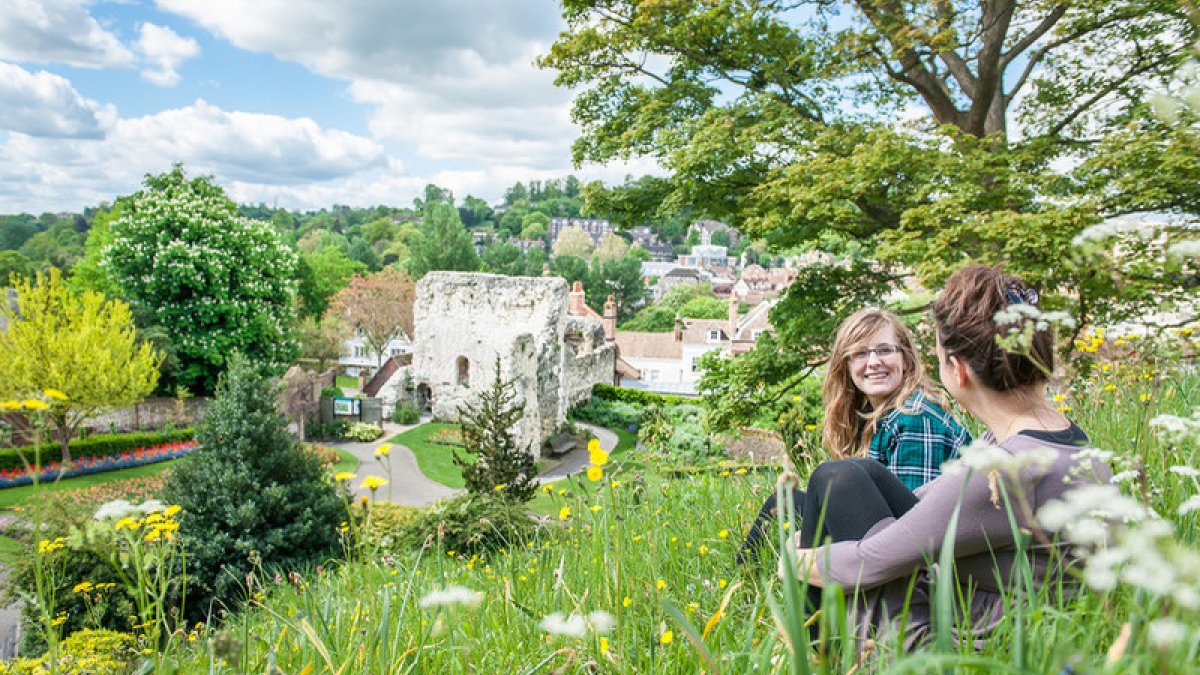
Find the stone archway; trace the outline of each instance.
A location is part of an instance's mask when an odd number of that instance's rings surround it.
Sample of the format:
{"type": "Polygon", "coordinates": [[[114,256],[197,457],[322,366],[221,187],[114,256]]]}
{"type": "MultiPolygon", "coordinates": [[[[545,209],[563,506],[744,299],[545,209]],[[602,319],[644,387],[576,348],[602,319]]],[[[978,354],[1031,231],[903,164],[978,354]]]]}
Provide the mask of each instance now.
{"type": "Polygon", "coordinates": [[[420,382],[416,388],[416,400],[418,409],[422,412],[428,412],[432,413],[433,397],[430,386],[425,382],[420,382]]]}

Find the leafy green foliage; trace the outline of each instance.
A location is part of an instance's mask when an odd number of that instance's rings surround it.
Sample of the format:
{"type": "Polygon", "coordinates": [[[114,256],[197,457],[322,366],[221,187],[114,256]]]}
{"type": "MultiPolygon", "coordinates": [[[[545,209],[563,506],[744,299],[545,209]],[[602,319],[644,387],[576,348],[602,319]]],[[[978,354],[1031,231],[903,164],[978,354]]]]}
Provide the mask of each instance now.
{"type": "Polygon", "coordinates": [[[347,517],[342,499],[315,455],[301,450],[287,432],[286,423],[278,409],[276,386],[248,361],[241,356],[232,359],[196,436],[202,448],[179,464],[164,485],[164,500],[181,506],[180,533],[187,556],[189,580],[187,610],[191,620],[244,601],[244,578],[251,569],[252,552],[268,567],[289,570],[322,560],[336,549],[338,542],[337,525],[347,517]]]}
{"type": "Polygon", "coordinates": [[[484,494],[470,493],[438,504],[416,517],[402,530],[397,538],[401,547],[410,549],[427,546],[439,551],[454,551],[457,555],[516,548],[532,535],[537,526],[529,517],[523,502],[497,498],[484,494]]]}
{"type": "Polygon", "coordinates": [[[343,434],[347,439],[359,442],[367,442],[374,441],[382,435],[383,431],[380,425],[371,423],[357,422],[352,422],[343,434]]]}
{"type": "Polygon", "coordinates": [[[475,404],[460,406],[459,411],[463,449],[472,457],[463,456],[455,450],[454,463],[461,468],[466,487],[470,493],[487,497],[495,496],[518,503],[530,501],[536,489],[536,467],[531,449],[518,447],[513,431],[524,414],[523,404],[518,403],[513,381],[506,381],[502,375],[499,358],[497,357],[491,386],[478,394],[475,404]]]}
{"type": "Polygon", "coordinates": [[[669,332],[673,329],[676,316],[688,318],[717,319],[726,318],[728,313],[728,302],[716,299],[710,285],[700,284],[680,284],[671,288],[658,303],[644,308],[619,328],[624,331],[669,332]]]}
{"type": "Polygon", "coordinates": [[[296,347],[290,332],[295,286],[296,255],[283,245],[272,225],[239,216],[236,206],[208,176],[187,180],[182,166],[176,165],[170,172],[145,177],[145,188],[127,199],[123,215],[111,224],[112,243],[103,253],[103,262],[132,303],[145,307],[157,324],[169,327],[177,350],[179,370],[166,376],[168,386],[183,385],[198,393],[210,393],[222,368],[235,351],[277,370],[292,360],[296,347]]]}
{"type": "Polygon", "coordinates": [[[662,394],[645,390],[616,387],[598,383],[593,385],[592,394],[595,398],[612,401],[621,401],[641,406],[656,405],[667,405],[690,404],[695,403],[695,400],[686,397],[662,394]]]}
{"type": "Polygon", "coordinates": [[[627,429],[640,423],[643,405],[616,400],[606,400],[593,396],[585,403],[572,409],[572,418],[604,427],[627,429]]]}
{"type": "MultiPolygon", "coordinates": [[[[70,443],[69,452],[72,457],[99,457],[115,455],[141,448],[146,448],[164,444],[191,440],[195,434],[191,428],[157,431],[145,431],[117,434],[94,434],[84,438],[73,439],[70,443]]],[[[53,458],[52,453],[61,449],[58,444],[44,443],[39,446],[26,446],[19,448],[0,448],[0,469],[20,468],[24,466],[21,454],[32,464],[39,460],[43,465],[53,458]]]]}
{"type": "Polygon", "coordinates": [[[394,423],[408,425],[417,423],[420,419],[420,411],[411,402],[401,400],[397,402],[390,418],[394,423]]]}
{"type": "Polygon", "coordinates": [[[437,202],[428,206],[420,230],[420,237],[410,245],[409,271],[415,279],[421,279],[427,272],[439,270],[476,271],[479,267],[479,260],[474,248],[470,232],[464,227],[458,212],[451,204],[437,202]]]}
{"type": "Polygon", "coordinates": [[[118,300],[106,301],[102,295],[90,291],[76,297],[65,286],[57,269],[52,269],[48,275],[24,280],[16,285],[17,307],[15,313],[6,302],[0,304],[0,315],[6,319],[7,329],[0,333],[0,397],[19,398],[41,395],[48,390],[57,390],[58,396],[47,395],[49,406],[46,415],[58,433],[64,463],[70,459],[69,441],[86,417],[136,402],[154,390],[162,357],[148,343],[138,341],[129,305],[118,300]]]}

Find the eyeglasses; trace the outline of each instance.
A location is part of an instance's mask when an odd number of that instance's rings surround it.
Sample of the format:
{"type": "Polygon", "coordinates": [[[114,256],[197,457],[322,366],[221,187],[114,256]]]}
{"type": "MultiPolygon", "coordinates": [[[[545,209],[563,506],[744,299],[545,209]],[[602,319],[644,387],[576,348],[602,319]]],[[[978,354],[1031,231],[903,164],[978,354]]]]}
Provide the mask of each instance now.
{"type": "Polygon", "coordinates": [[[861,363],[867,361],[872,353],[881,359],[892,356],[900,352],[899,346],[891,344],[882,344],[872,348],[857,350],[848,354],[846,358],[853,363],[861,363]]]}

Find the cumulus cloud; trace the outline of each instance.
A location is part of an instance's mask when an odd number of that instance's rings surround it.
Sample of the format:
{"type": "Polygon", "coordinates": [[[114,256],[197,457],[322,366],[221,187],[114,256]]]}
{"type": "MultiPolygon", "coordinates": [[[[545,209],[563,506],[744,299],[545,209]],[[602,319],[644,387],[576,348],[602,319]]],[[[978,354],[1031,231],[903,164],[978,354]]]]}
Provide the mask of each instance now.
{"type": "Polygon", "coordinates": [[[102,27],[85,8],[86,0],[6,0],[0,4],[0,60],[45,63],[63,63],[81,67],[96,68],[131,65],[134,56],[114,34],[102,27]]]}
{"type": "Polygon", "coordinates": [[[0,147],[0,156],[7,158],[0,166],[0,213],[28,210],[37,211],[48,203],[75,210],[136,191],[144,174],[165,171],[175,162],[183,162],[192,173],[211,173],[224,182],[257,187],[268,193],[272,186],[300,186],[347,179],[360,172],[385,168],[389,165],[378,142],[338,130],[323,129],[311,119],[226,111],[200,100],[193,105],[148,116],[114,121],[103,140],[48,139],[13,133],[0,147]],[[64,203],[62,195],[70,195],[74,203],[64,203]]]}
{"type": "Polygon", "coordinates": [[[247,3],[240,0],[157,0],[160,7],[189,18],[243,49],[266,52],[304,65],[317,73],[349,81],[351,98],[374,107],[369,128],[377,137],[407,143],[422,157],[441,160],[454,159],[521,164],[534,171],[565,164],[574,130],[568,118],[569,94],[552,86],[553,74],[535,69],[533,59],[547,49],[561,27],[558,4],[552,0],[448,0],[432,3],[400,3],[389,0],[359,0],[349,3],[329,3],[323,0],[247,3]]]}
{"type": "Polygon", "coordinates": [[[169,28],[151,23],[143,23],[140,28],[140,36],[136,44],[144,62],[149,66],[142,69],[141,75],[150,82],[163,87],[176,85],[180,79],[177,69],[183,62],[198,55],[200,51],[198,43],[194,39],[182,37],[169,28]]]}
{"type": "Polygon", "coordinates": [[[101,138],[105,132],[101,117],[112,117],[111,110],[101,111],[98,104],[81,96],[66,78],[44,71],[33,73],[16,65],[0,62],[0,129],[41,137],[76,138],[101,138]]]}

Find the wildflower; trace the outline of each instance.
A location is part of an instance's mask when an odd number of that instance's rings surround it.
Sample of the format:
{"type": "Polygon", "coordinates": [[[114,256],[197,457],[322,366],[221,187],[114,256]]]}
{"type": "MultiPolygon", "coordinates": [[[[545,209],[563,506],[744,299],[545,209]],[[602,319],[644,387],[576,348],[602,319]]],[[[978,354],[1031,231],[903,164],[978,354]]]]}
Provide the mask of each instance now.
{"type": "Polygon", "coordinates": [[[56,389],[48,388],[43,391],[43,395],[49,398],[54,399],[60,401],[66,401],[68,398],[64,393],[56,389]]]}
{"type": "Polygon", "coordinates": [[[609,643],[607,638],[601,637],[599,641],[599,649],[601,654],[605,655],[609,653],[609,643]]]}
{"type": "Polygon", "coordinates": [[[729,534],[728,530],[727,529],[723,529],[718,532],[718,537],[724,539],[728,538],[729,534]]]}
{"type": "Polygon", "coordinates": [[[596,466],[602,466],[606,464],[608,460],[608,454],[601,446],[597,439],[591,439],[588,444],[589,458],[590,463],[596,466]]]}
{"type": "Polygon", "coordinates": [[[1188,630],[1184,624],[1169,618],[1158,618],[1147,625],[1149,642],[1157,648],[1164,650],[1169,649],[1184,639],[1188,630]]]}
{"type": "Polygon", "coordinates": [[[99,507],[93,516],[93,520],[101,521],[113,518],[122,518],[130,513],[134,511],[134,507],[128,500],[122,499],[117,499],[103,504],[99,507]]]}
{"type": "Polygon", "coordinates": [[[94,585],[89,581],[85,581],[77,584],[73,587],[73,592],[78,593],[87,593],[94,590],[94,585]]]}
{"type": "Polygon", "coordinates": [[[1182,516],[1194,511],[1200,510],[1200,495],[1193,495],[1178,507],[1177,513],[1182,516]]]}
{"type": "Polygon", "coordinates": [[[1190,466],[1182,465],[1176,465],[1169,468],[1171,472],[1184,477],[1200,477],[1200,471],[1190,466]]]}
{"type": "Polygon", "coordinates": [[[719,579],[718,582],[718,587],[719,589],[723,589],[727,586],[728,582],[726,579],[719,579]]]}
{"type": "Polygon", "coordinates": [[[156,499],[149,499],[136,507],[141,513],[150,514],[163,511],[166,509],[166,505],[162,502],[156,499]]]}
{"type": "Polygon", "coordinates": [[[141,521],[130,516],[123,517],[115,523],[114,527],[117,531],[124,529],[136,530],[141,525],[141,521]]]}
{"type": "Polygon", "coordinates": [[[666,582],[662,579],[658,579],[656,582],[656,588],[659,590],[665,589],[666,585],[666,582]]]}
{"type": "Polygon", "coordinates": [[[419,604],[422,608],[462,605],[469,608],[477,607],[482,601],[485,594],[465,587],[454,585],[450,585],[430,592],[420,599],[419,604]]]}
{"type": "Polygon", "coordinates": [[[493,491],[495,492],[499,492],[503,491],[506,487],[506,486],[507,485],[502,483],[495,486],[494,485],[493,491]]]}
{"type": "Polygon", "coordinates": [[[21,410],[21,404],[19,401],[11,400],[7,400],[0,403],[0,408],[11,410],[21,410]]]}
{"type": "Polygon", "coordinates": [[[25,409],[33,411],[41,411],[46,409],[50,406],[43,401],[36,399],[25,399],[22,403],[22,405],[25,409]]]}
{"type": "Polygon", "coordinates": [[[566,520],[571,514],[570,508],[565,506],[560,509],[558,516],[559,520],[566,520]]]}
{"type": "Polygon", "coordinates": [[[812,431],[817,429],[819,425],[815,424],[806,424],[804,428],[808,431],[812,431]]]}
{"type": "Polygon", "coordinates": [[[620,487],[621,483],[620,481],[612,481],[609,486],[613,489],[620,487]]]}
{"type": "Polygon", "coordinates": [[[1110,481],[1113,484],[1118,484],[1136,479],[1138,475],[1138,470],[1126,470],[1115,474],[1114,474],[1110,481]]]}
{"type": "Polygon", "coordinates": [[[591,466],[587,471],[587,476],[590,481],[597,482],[603,478],[603,469],[598,466],[591,466]]]}
{"type": "Polygon", "coordinates": [[[673,632],[669,630],[665,630],[660,636],[660,644],[664,646],[671,644],[673,640],[673,632]]]}
{"type": "Polygon", "coordinates": [[[392,445],[386,443],[376,448],[374,453],[377,458],[382,457],[389,457],[392,445]]]}
{"type": "Polygon", "coordinates": [[[989,473],[993,471],[1000,471],[1011,475],[1016,473],[1025,467],[1035,465],[1048,466],[1054,462],[1057,456],[1056,452],[1047,448],[1041,448],[1019,453],[1012,453],[995,445],[978,440],[960,450],[961,459],[947,462],[943,467],[945,473],[960,473],[968,469],[983,473],[989,473]]]}
{"type": "Polygon", "coordinates": [[[547,483],[542,486],[542,490],[545,494],[549,494],[554,491],[555,487],[553,483],[547,483]]]}
{"type": "Polygon", "coordinates": [[[603,507],[599,505],[593,505],[589,507],[590,511],[595,513],[601,511],[603,507]]]}
{"type": "Polygon", "coordinates": [[[334,477],[335,482],[344,482],[352,480],[355,476],[355,474],[351,472],[338,472],[334,477]]]}
{"type": "Polygon", "coordinates": [[[626,596],[625,596],[622,601],[622,607],[627,608],[632,604],[632,601],[630,597],[626,596]]]}
{"type": "Polygon", "coordinates": [[[703,545],[702,544],[699,548],[699,553],[702,555],[706,555],[709,550],[707,546],[703,545]]]}
{"type": "Polygon", "coordinates": [[[739,468],[734,472],[735,474],[736,475],[745,475],[748,471],[744,468],[739,468]]]}
{"type": "Polygon", "coordinates": [[[611,632],[616,622],[612,615],[602,610],[596,610],[584,616],[576,613],[565,615],[560,612],[556,612],[543,618],[540,624],[543,630],[553,635],[564,635],[574,637],[585,637],[588,633],[605,634],[611,632]]]}

